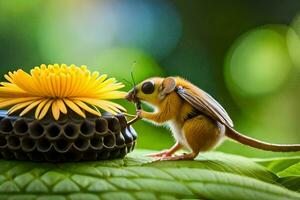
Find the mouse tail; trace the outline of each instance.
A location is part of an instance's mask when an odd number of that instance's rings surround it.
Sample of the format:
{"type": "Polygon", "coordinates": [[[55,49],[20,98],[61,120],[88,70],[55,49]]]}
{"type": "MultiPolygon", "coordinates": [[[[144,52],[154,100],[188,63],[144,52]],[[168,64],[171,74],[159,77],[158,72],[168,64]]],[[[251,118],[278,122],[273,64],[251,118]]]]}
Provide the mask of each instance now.
{"type": "Polygon", "coordinates": [[[260,141],[250,137],[244,135],[238,132],[232,128],[230,127],[226,127],[226,130],[225,135],[230,138],[236,141],[249,146],[259,149],[268,151],[281,152],[291,152],[300,151],[300,144],[273,144],[265,142],[260,141]]]}

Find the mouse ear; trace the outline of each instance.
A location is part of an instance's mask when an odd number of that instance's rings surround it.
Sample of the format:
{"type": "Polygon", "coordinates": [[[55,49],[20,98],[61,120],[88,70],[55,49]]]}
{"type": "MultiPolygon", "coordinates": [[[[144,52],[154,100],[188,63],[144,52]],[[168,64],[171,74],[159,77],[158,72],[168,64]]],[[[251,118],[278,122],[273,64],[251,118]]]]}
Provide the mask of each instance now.
{"type": "Polygon", "coordinates": [[[163,96],[164,96],[172,92],[176,87],[176,82],[175,78],[171,77],[168,77],[164,79],[160,87],[160,95],[163,96]]]}

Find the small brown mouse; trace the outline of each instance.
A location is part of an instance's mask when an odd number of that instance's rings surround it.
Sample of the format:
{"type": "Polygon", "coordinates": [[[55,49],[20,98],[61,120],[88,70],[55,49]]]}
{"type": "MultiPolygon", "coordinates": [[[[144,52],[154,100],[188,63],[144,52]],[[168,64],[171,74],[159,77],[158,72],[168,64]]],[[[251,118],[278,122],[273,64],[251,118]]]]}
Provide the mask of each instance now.
{"type": "Polygon", "coordinates": [[[216,100],[207,93],[183,78],[177,77],[169,77],[165,78],[157,77],[153,77],[142,82],[129,91],[126,97],[127,100],[139,104],[140,100],[154,107],[155,111],[151,113],[143,110],[138,105],[137,112],[137,116],[147,120],[156,124],[163,124],[167,123],[171,129],[176,142],[174,146],[167,150],[149,156],[159,157],[163,160],[175,160],[194,159],[200,152],[204,152],[212,149],[222,142],[225,136],[244,144],[256,148],[269,151],[285,152],[296,151],[300,151],[300,144],[273,144],[260,141],[241,134],[233,128],[233,123],[226,111],[216,100]],[[173,156],[174,153],[181,148],[191,149],[191,153],[173,156]]]}

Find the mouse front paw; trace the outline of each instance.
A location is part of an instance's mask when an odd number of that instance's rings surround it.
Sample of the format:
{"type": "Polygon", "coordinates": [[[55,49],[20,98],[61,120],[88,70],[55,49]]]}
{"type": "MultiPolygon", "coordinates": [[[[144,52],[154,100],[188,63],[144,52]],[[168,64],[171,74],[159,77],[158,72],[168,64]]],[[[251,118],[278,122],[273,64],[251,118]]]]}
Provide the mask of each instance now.
{"type": "Polygon", "coordinates": [[[136,113],[137,117],[139,118],[143,118],[143,111],[141,110],[137,110],[136,113]]]}

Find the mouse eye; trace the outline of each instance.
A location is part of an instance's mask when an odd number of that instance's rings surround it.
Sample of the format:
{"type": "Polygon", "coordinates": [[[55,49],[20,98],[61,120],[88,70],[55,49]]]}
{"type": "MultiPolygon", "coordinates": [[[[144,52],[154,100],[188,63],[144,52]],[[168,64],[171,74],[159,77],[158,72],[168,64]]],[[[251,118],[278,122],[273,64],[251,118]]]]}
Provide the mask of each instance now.
{"type": "Polygon", "coordinates": [[[154,83],[150,81],[143,83],[143,84],[141,88],[142,92],[145,94],[152,94],[154,91],[154,83]]]}

